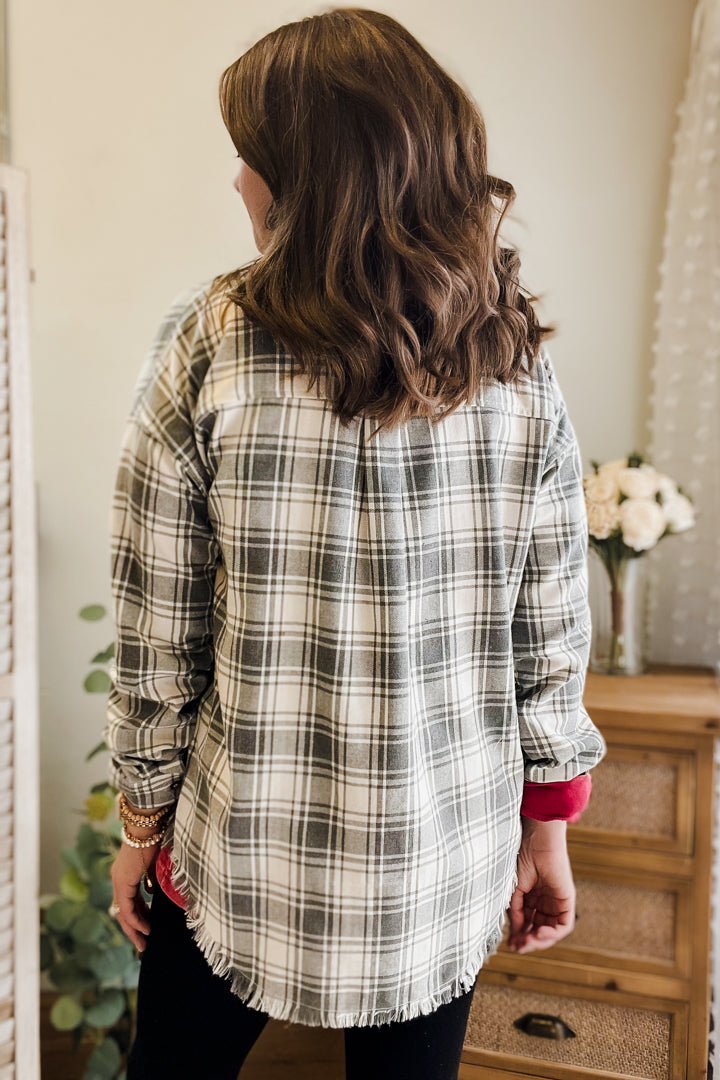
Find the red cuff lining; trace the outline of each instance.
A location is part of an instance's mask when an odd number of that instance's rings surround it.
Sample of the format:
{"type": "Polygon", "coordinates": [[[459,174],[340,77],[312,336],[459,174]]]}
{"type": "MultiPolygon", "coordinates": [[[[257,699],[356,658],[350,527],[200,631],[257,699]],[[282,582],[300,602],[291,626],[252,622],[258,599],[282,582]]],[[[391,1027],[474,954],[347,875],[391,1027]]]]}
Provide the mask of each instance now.
{"type": "Polygon", "coordinates": [[[585,773],[567,781],[546,783],[525,781],[520,813],[524,816],[543,821],[561,819],[572,823],[577,822],[589,802],[592,786],[591,773],[585,773]]]}
{"type": "Polygon", "coordinates": [[[171,881],[172,864],[170,856],[170,846],[161,848],[155,863],[155,871],[158,883],[166,895],[181,908],[186,909],[186,904],[180,893],[172,886],[171,881]]]}

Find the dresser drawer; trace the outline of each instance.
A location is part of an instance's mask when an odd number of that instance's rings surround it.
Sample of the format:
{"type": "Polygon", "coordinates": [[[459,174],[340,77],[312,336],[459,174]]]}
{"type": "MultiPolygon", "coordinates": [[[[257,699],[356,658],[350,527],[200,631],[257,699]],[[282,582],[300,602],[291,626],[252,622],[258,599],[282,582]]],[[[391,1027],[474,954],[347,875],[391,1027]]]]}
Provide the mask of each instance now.
{"type": "Polygon", "coordinates": [[[521,955],[506,948],[510,927],[508,915],[496,963],[506,957],[521,958],[524,966],[543,965],[549,961],[567,961],[588,966],[686,979],[691,975],[692,951],[692,882],[667,875],[652,874],[616,867],[584,864],[573,859],[572,870],[576,888],[576,923],[572,933],[549,948],[521,955]]]}
{"type": "Polygon", "coordinates": [[[695,756],[692,751],[655,749],[645,746],[612,743],[608,736],[606,757],[592,770],[592,791],[589,803],[578,822],[568,825],[568,841],[682,854],[692,854],[694,839],[695,756]]]}
{"type": "Polygon", "coordinates": [[[675,1080],[685,1076],[688,1035],[688,1005],[684,1002],[625,994],[482,970],[476,984],[465,1038],[459,1080],[484,1080],[486,1068],[558,1080],[597,1080],[599,1074],[608,1079],[675,1080]],[[566,1037],[546,1037],[551,1032],[566,1031],[566,1037]]]}

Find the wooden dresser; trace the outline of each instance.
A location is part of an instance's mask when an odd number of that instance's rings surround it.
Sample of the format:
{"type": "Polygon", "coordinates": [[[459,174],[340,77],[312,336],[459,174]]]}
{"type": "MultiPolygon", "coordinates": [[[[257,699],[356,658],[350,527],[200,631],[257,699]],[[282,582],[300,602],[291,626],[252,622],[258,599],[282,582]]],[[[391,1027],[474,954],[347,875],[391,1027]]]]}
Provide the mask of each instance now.
{"type": "Polygon", "coordinates": [[[632,678],[588,673],[583,703],[607,742],[608,754],[592,772],[594,791],[580,822],[568,825],[568,846],[576,887],[576,925],[573,933],[551,948],[520,955],[505,948],[509,924],[498,952],[483,966],[476,984],[458,1080],[494,1080],[535,1077],[563,1080],[604,1077],[608,1080],[706,1080],[710,1002],[711,892],[715,810],[714,741],[720,733],[720,688],[710,669],[651,665],[647,673],[632,678]]]}

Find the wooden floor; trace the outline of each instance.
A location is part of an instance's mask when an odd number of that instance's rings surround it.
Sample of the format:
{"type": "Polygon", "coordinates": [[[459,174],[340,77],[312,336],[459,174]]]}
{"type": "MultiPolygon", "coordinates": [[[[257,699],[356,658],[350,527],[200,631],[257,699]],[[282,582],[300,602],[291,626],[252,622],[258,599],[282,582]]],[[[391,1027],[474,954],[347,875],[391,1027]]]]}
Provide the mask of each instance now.
{"type": "MultiPolygon", "coordinates": [[[[318,1029],[303,1025],[294,1025],[270,1019],[243,1066],[240,1080],[344,1080],[344,1035],[342,1029],[318,1029]]],[[[71,1034],[55,1030],[49,1020],[49,1010],[59,994],[42,992],[40,1004],[41,1070],[42,1080],[81,1080],[85,1063],[92,1048],[83,1048],[75,1054],[72,1049],[71,1034]]]]}
{"type": "Polygon", "coordinates": [[[271,1019],[247,1058],[241,1074],[242,1080],[321,1080],[344,1080],[344,1033],[338,1029],[315,1029],[300,1025],[294,1025],[271,1019]]]}

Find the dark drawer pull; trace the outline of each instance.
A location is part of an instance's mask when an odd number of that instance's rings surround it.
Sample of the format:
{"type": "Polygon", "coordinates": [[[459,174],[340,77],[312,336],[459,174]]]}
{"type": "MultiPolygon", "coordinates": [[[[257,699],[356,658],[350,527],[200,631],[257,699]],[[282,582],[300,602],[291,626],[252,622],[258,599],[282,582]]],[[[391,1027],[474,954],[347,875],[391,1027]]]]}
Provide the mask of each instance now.
{"type": "Polygon", "coordinates": [[[576,1037],[575,1033],[560,1017],[542,1013],[527,1013],[513,1022],[515,1026],[528,1035],[558,1040],[572,1037],[576,1037]]]}

